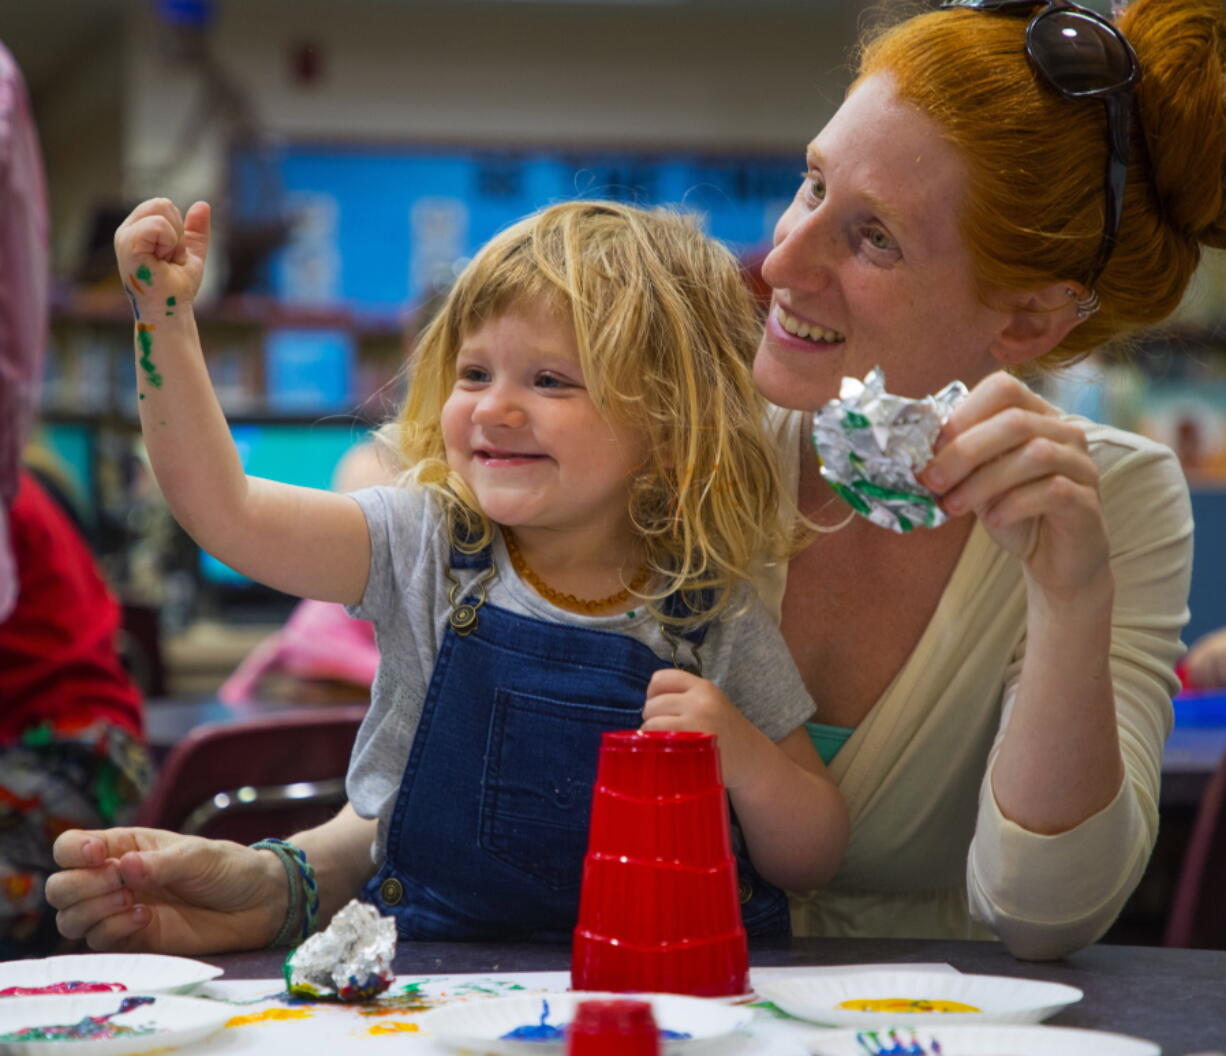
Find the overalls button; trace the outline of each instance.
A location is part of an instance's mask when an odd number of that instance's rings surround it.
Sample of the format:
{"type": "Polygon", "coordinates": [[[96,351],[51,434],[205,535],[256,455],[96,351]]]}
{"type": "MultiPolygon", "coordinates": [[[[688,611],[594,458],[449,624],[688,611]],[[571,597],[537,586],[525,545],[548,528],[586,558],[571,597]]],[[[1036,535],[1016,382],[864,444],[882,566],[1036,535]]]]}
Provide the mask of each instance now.
{"type": "Polygon", "coordinates": [[[753,889],[749,881],[741,879],[738,885],[738,893],[740,904],[746,904],[753,898],[753,889]]]}
{"type": "Polygon", "coordinates": [[[387,878],[381,884],[379,890],[380,899],[388,906],[393,906],[399,904],[405,895],[402,883],[396,878],[387,878]]]}

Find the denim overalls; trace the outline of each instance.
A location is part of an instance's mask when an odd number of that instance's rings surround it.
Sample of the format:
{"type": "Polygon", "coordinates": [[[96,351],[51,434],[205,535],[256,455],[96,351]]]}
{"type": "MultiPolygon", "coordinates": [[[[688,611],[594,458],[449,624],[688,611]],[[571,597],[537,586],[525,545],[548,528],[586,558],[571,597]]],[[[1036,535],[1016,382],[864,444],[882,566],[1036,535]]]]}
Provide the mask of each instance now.
{"type": "MultiPolygon", "coordinates": [[[[390,822],[384,863],[361,895],[396,920],[400,938],[412,940],[521,940],[569,942],[577,917],[580,882],[601,732],[640,727],[648,680],[654,671],[672,666],[641,642],[623,634],[547,622],[484,603],[486,585],[496,573],[489,547],[474,555],[452,550],[451,567],[485,570],[460,602],[458,582],[452,577],[450,624],[445,632],[390,822]]],[[[734,825],[743,918],[748,935],[789,935],[787,897],[754,873],[734,825]]],[[[701,628],[687,636],[697,646],[706,630],[701,628]]]]}

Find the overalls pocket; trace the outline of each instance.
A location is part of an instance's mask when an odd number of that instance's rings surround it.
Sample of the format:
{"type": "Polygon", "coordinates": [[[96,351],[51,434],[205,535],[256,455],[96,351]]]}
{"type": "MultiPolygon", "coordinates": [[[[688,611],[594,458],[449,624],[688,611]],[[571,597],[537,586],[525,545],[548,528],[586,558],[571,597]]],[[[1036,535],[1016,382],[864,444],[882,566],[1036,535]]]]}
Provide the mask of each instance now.
{"type": "Polygon", "coordinates": [[[586,849],[593,787],[602,732],[636,728],[641,722],[640,711],[572,700],[564,701],[498,688],[490,718],[481,797],[480,840],[483,851],[556,891],[578,891],[586,849]]]}

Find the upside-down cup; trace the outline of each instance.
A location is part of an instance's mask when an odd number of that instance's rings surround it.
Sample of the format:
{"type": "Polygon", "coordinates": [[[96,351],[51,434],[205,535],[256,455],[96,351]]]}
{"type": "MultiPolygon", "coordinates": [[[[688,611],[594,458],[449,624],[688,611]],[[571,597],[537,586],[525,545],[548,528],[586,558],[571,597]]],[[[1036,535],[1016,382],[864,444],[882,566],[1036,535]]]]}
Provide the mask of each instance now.
{"type": "Polygon", "coordinates": [[[659,1056],[661,1048],[659,1031],[655,1022],[651,1006],[647,1001],[617,999],[583,1001],[577,1005],[573,1019],[567,1030],[567,1056],[659,1056]]]}
{"type": "Polygon", "coordinates": [[[748,946],[739,910],[735,859],[731,854],[726,796],[720,776],[714,736],[702,733],[617,731],[604,734],[593,796],[592,820],[572,952],[572,986],[577,990],[667,992],[705,996],[733,996],[747,991],[748,946]]]}

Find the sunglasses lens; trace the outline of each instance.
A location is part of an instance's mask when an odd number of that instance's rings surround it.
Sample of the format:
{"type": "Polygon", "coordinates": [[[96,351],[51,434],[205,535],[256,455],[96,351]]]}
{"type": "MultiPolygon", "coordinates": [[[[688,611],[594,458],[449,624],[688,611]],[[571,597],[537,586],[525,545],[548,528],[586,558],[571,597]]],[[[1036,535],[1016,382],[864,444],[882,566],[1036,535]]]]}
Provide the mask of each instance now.
{"type": "Polygon", "coordinates": [[[1130,50],[1107,26],[1086,14],[1069,9],[1052,9],[1041,15],[1031,26],[1029,40],[1032,59],[1050,81],[1064,92],[1075,95],[1100,92],[1125,85],[1135,70],[1130,50]]]}

